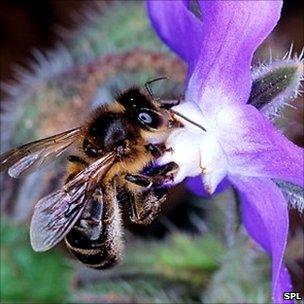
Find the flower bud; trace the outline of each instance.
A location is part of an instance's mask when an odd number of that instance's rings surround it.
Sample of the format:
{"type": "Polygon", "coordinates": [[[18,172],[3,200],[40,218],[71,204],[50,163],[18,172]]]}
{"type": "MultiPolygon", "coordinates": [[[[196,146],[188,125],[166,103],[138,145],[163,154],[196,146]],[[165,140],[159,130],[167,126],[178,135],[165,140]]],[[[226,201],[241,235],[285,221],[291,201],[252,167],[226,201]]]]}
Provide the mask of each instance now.
{"type": "Polygon", "coordinates": [[[304,189],[301,187],[292,183],[286,181],[278,180],[274,180],[281,190],[286,199],[289,204],[290,207],[296,209],[300,212],[303,213],[304,209],[304,189]]]}
{"type": "Polygon", "coordinates": [[[263,64],[255,69],[253,71],[253,81],[250,95],[248,103],[260,110],[264,115],[270,119],[273,119],[280,115],[285,106],[291,105],[289,103],[299,95],[300,91],[301,80],[303,80],[303,59],[301,59],[302,55],[299,56],[301,57],[292,59],[289,58],[280,60],[276,60],[267,65],[263,64]]]}

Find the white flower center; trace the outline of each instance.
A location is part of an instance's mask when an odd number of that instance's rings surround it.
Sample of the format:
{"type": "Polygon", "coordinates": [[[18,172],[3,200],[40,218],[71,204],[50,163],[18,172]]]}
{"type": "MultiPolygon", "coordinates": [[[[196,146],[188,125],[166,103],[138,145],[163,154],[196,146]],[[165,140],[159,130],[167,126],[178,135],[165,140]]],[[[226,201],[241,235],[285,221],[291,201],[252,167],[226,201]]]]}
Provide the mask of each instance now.
{"type": "Polygon", "coordinates": [[[166,148],[172,148],[172,151],[167,152],[159,159],[158,163],[161,165],[170,162],[174,162],[179,165],[179,170],[176,175],[174,181],[175,184],[182,182],[186,177],[195,176],[202,174],[204,184],[205,188],[210,194],[214,192],[217,186],[227,173],[227,160],[224,152],[218,141],[214,135],[213,128],[217,121],[211,121],[210,117],[206,120],[203,115],[200,108],[195,103],[189,102],[185,102],[173,108],[173,109],[188,118],[202,126],[207,130],[206,132],[182,118],[179,120],[184,124],[185,128],[176,129],[171,133],[166,142],[166,148]]]}

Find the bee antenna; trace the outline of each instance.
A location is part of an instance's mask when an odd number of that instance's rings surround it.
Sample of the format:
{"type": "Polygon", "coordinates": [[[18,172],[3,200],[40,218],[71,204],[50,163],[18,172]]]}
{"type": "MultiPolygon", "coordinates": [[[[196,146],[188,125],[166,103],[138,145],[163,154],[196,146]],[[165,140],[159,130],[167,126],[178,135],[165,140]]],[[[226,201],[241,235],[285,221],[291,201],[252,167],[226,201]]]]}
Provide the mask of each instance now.
{"type": "Polygon", "coordinates": [[[145,83],[145,87],[148,93],[152,99],[155,99],[155,97],[151,87],[151,84],[158,81],[163,80],[167,80],[168,78],[167,76],[164,76],[160,77],[150,80],[145,83]]]}
{"type": "Polygon", "coordinates": [[[171,112],[175,115],[180,117],[185,120],[201,129],[206,132],[207,131],[204,127],[188,118],[182,114],[172,109],[169,109],[170,113],[171,112]]]}

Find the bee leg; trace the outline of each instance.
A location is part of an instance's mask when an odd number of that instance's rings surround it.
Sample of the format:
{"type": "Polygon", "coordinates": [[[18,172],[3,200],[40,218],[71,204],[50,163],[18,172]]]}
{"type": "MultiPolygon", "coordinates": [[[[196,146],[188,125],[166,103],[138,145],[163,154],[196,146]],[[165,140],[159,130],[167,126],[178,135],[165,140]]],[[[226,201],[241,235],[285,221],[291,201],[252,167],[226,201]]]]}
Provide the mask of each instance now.
{"type": "Polygon", "coordinates": [[[160,213],[162,204],[165,203],[167,190],[164,188],[160,188],[156,189],[154,188],[152,189],[144,190],[143,192],[139,192],[132,195],[128,201],[129,205],[129,210],[130,220],[136,224],[147,225],[151,224],[160,213]]]}
{"type": "Polygon", "coordinates": [[[157,167],[152,169],[152,171],[148,173],[153,179],[153,186],[156,187],[162,187],[166,182],[171,181],[171,182],[174,181],[174,176],[177,171],[178,171],[179,167],[175,162],[171,162],[167,164],[162,166],[157,167]]]}
{"type": "Polygon", "coordinates": [[[179,167],[176,163],[172,162],[171,162],[167,164],[153,169],[146,175],[140,174],[127,174],[125,177],[126,180],[137,185],[145,188],[148,189],[152,187],[162,187],[164,183],[169,181],[173,181],[174,177],[174,175],[177,171],[179,167]]]}
{"type": "Polygon", "coordinates": [[[178,165],[174,161],[163,166],[158,167],[149,172],[149,175],[131,174],[126,175],[125,179],[128,181],[144,188],[145,190],[134,193],[128,200],[129,204],[130,220],[138,224],[149,225],[157,216],[160,212],[162,204],[165,202],[167,190],[163,185],[169,180],[173,180],[175,174],[178,169],[178,165]]]}
{"type": "Polygon", "coordinates": [[[151,153],[151,154],[154,158],[158,158],[162,156],[165,152],[169,152],[172,151],[172,148],[166,148],[165,144],[162,143],[158,144],[151,144],[151,143],[147,145],[146,146],[147,151],[151,153]]]}
{"type": "Polygon", "coordinates": [[[152,178],[148,176],[137,174],[127,174],[125,177],[126,180],[137,185],[147,189],[151,188],[153,184],[152,178]]]}

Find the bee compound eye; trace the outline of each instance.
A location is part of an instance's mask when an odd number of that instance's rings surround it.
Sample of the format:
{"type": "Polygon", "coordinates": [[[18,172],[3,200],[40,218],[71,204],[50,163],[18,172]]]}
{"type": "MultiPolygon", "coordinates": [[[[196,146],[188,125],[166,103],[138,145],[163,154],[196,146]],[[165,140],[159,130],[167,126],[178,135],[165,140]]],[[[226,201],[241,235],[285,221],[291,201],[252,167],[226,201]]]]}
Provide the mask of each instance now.
{"type": "Polygon", "coordinates": [[[140,112],[138,116],[139,120],[145,124],[151,124],[153,120],[151,116],[149,116],[151,115],[145,112],[140,112]]]}

